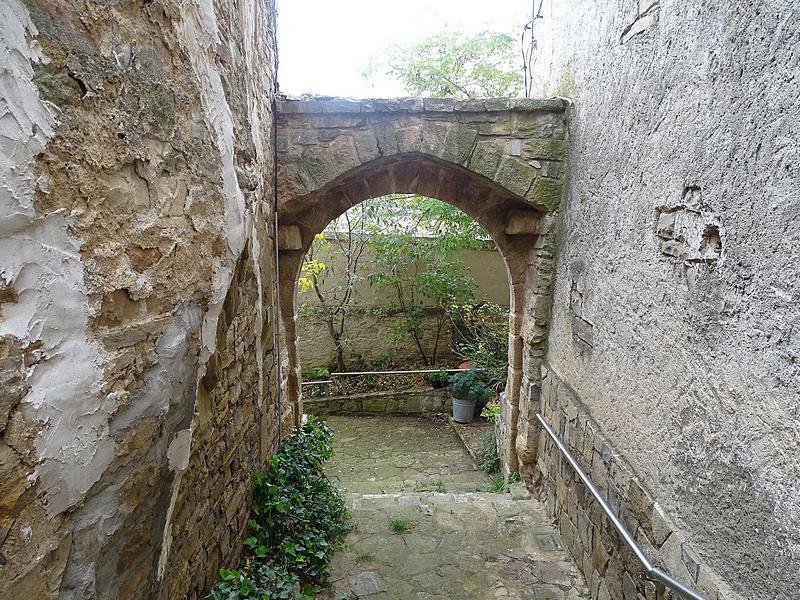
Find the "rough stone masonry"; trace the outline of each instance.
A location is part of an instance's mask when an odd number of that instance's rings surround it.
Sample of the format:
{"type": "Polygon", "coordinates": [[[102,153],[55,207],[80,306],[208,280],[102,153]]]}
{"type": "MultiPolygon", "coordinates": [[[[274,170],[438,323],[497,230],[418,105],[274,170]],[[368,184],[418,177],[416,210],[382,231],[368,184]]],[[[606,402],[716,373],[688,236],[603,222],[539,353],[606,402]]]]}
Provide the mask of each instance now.
{"type": "Polygon", "coordinates": [[[247,513],[251,471],[276,445],[280,422],[292,419],[276,405],[274,273],[272,102],[275,86],[274,14],[271,2],[213,3],[209,0],[140,2],[6,0],[0,9],[0,378],[0,594],[4,598],[193,598],[207,590],[220,564],[237,558],[247,513]]]}
{"type": "Polygon", "coordinates": [[[500,427],[506,470],[519,468],[527,485],[543,497],[597,599],[638,600],[665,596],[646,580],[552,446],[539,434],[534,415],[544,413],[654,560],[712,599],[788,600],[800,589],[800,419],[798,413],[798,270],[800,11],[791,0],[679,2],[672,0],[546,2],[536,24],[538,92],[549,100],[479,100],[285,101],[275,116],[274,8],[271,1],[5,0],[0,7],[0,596],[12,598],[198,598],[210,587],[219,565],[236,561],[244,533],[252,471],[270,453],[301,410],[294,348],[294,283],[303,249],[332,217],[361,200],[388,192],[419,192],[454,203],[483,223],[506,258],[511,285],[510,381],[500,427]]]}

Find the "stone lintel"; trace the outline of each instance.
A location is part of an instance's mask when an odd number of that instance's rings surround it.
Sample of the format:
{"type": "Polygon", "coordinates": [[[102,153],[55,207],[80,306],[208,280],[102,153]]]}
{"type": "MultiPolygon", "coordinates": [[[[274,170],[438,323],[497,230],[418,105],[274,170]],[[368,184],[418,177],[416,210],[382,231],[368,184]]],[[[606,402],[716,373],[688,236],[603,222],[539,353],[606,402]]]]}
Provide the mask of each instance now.
{"type": "Polygon", "coordinates": [[[354,99],[322,96],[304,96],[300,98],[283,98],[276,101],[277,112],[282,115],[303,114],[382,113],[415,113],[470,112],[475,113],[514,112],[563,113],[565,109],[565,102],[559,98],[542,99],[538,98],[492,98],[463,100],[412,97],[398,98],[354,99]]]}

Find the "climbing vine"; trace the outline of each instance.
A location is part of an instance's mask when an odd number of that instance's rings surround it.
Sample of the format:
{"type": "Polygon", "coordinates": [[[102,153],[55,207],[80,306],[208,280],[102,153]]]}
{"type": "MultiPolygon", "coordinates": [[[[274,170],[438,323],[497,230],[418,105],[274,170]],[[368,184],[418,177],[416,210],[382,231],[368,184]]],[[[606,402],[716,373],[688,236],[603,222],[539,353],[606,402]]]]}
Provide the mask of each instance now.
{"type": "Polygon", "coordinates": [[[349,514],[342,497],[321,469],[323,463],[332,456],[332,431],[323,423],[309,416],[307,422],[290,434],[262,471],[254,474],[254,497],[251,518],[248,522],[249,535],[244,542],[246,549],[244,563],[239,569],[220,568],[220,579],[207,598],[215,600],[274,599],[307,600],[315,597],[314,592],[328,584],[330,556],[333,551],[341,545],[349,529],[349,514]]]}

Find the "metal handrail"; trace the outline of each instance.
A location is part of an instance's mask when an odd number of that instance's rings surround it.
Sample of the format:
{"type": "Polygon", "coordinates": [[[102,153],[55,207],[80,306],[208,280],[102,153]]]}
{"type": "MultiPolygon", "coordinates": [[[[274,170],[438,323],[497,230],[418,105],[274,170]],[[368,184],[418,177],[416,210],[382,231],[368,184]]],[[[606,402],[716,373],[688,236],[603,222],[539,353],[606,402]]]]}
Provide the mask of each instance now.
{"type": "Polygon", "coordinates": [[[416,370],[403,370],[381,371],[346,372],[334,372],[330,373],[330,377],[339,376],[352,376],[375,375],[411,374],[437,373],[442,371],[450,373],[472,370],[484,370],[479,368],[471,369],[463,369],[455,368],[453,369],[438,369],[416,370]]]}
{"type": "Polygon", "coordinates": [[[692,600],[706,600],[706,598],[689,588],[652,564],[620,520],[614,513],[598,490],[554,431],[541,414],[536,414],[537,418],[543,428],[553,441],[594,497],[627,545],[645,569],[646,579],[659,582],[669,587],[687,599],[692,600]]]}
{"type": "MultiPolygon", "coordinates": [[[[451,369],[438,369],[416,370],[371,371],[355,372],[337,372],[329,373],[330,377],[354,376],[377,375],[391,375],[414,374],[439,373],[443,371],[449,373],[453,373],[471,370],[486,370],[478,367],[470,369],[469,368],[461,369],[457,368],[451,369]]],[[[332,380],[319,380],[317,381],[310,381],[302,382],[301,385],[324,384],[334,383],[332,380]]]]}

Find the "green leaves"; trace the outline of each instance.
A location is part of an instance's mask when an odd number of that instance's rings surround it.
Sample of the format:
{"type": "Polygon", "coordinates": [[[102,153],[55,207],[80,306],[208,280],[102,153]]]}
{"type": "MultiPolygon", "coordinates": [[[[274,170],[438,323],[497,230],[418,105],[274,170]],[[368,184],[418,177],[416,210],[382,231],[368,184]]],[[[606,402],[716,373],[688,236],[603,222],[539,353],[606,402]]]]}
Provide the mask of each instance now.
{"type": "Polygon", "coordinates": [[[453,322],[458,335],[456,346],[462,356],[476,362],[489,373],[491,385],[498,391],[506,385],[508,370],[508,309],[489,302],[476,305],[466,304],[453,311],[453,322]]]}
{"type": "Polygon", "coordinates": [[[459,372],[451,376],[451,388],[453,396],[460,399],[469,400],[473,400],[479,404],[484,402],[493,396],[495,392],[485,381],[485,376],[482,371],[475,369],[459,372]]]}
{"type": "Polygon", "coordinates": [[[239,570],[221,568],[220,581],[208,596],[214,600],[267,599],[307,600],[314,598],[314,586],[324,586],[327,582],[330,555],[343,541],[349,529],[349,513],[341,496],[322,471],[322,463],[333,455],[332,431],[323,423],[310,416],[305,424],[291,433],[262,470],[254,474],[254,499],[252,518],[248,520],[249,535],[244,541],[247,554],[245,565],[239,570]]]}
{"type": "Polygon", "coordinates": [[[443,33],[429,37],[416,44],[395,49],[388,62],[388,74],[399,80],[411,94],[431,97],[468,99],[482,97],[496,97],[519,96],[522,90],[523,79],[518,61],[515,41],[510,35],[485,31],[472,36],[466,36],[455,33],[443,33]]]}

